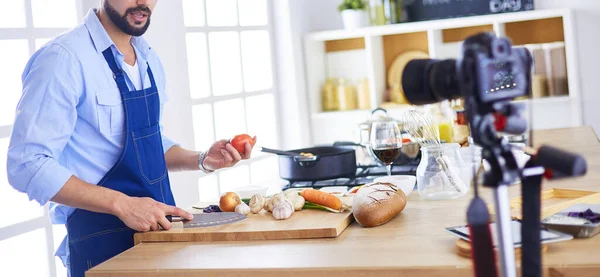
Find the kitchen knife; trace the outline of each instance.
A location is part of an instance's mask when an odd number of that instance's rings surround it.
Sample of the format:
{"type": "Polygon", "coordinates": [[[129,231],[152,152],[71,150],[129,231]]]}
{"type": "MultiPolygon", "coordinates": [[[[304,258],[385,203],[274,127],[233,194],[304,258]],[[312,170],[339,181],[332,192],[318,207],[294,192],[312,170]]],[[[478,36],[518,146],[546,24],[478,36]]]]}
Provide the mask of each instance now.
{"type": "Polygon", "coordinates": [[[170,222],[182,222],[184,228],[197,228],[202,227],[222,225],[231,223],[243,220],[247,218],[246,216],[240,213],[234,212],[217,212],[213,213],[205,213],[193,214],[194,218],[191,220],[186,220],[178,216],[172,216],[168,215],[167,218],[170,222]]]}

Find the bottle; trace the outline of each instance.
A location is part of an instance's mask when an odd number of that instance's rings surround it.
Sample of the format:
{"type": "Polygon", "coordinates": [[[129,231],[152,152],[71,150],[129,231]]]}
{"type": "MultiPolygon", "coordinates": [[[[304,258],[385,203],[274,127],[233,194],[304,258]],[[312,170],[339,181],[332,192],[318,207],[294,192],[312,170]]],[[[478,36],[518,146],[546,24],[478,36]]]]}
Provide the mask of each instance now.
{"type": "Polygon", "coordinates": [[[468,146],[469,144],[468,139],[470,135],[470,131],[469,127],[468,122],[464,108],[462,105],[462,100],[459,99],[453,102],[452,109],[455,115],[455,118],[453,126],[453,142],[460,144],[462,146],[468,146]]]}
{"type": "Polygon", "coordinates": [[[442,142],[449,143],[453,142],[453,126],[454,118],[448,101],[445,101],[432,105],[430,113],[431,113],[438,126],[439,133],[439,137],[442,142]]]}
{"type": "Polygon", "coordinates": [[[369,0],[369,13],[371,25],[375,26],[378,25],[386,25],[386,20],[384,4],[383,0],[369,0]]]}

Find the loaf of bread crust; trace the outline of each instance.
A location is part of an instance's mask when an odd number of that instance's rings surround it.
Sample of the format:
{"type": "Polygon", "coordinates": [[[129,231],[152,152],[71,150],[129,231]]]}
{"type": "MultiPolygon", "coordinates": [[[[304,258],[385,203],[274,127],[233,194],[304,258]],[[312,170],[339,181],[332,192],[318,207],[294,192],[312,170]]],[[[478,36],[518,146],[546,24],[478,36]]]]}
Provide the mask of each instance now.
{"type": "Polygon", "coordinates": [[[353,198],[352,212],[355,219],[362,227],[372,227],[379,226],[386,223],[396,216],[405,208],[407,200],[403,191],[391,183],[377,182],[363,185],[353,198]]]}

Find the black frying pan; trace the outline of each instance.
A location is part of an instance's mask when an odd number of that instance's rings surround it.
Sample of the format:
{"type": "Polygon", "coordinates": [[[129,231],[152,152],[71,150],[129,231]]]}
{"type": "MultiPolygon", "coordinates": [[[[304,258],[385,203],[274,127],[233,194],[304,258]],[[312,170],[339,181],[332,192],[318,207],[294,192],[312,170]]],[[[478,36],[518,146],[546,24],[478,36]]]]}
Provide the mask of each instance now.
{"type": "Polygon", "coordinates": [[[290,181],[314,181],[345,177],[350,177],[355,176],[357,168],[355,150],[351,148],[334,146],[322,146],[285,151],[275,150],[261,147],[261,151],[279,155],[279,172],[280,178],[290,181]],[[304,155],[300,155],[300,153],[310,153],[310,156],[304,155]]]}

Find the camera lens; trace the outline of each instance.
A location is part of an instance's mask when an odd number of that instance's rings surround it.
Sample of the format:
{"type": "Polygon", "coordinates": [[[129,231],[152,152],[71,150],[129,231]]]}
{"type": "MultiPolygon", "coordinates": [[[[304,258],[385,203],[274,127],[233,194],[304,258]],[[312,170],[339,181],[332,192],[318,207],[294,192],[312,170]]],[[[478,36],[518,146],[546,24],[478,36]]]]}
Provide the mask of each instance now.
{"type": "Polygon", "coordinates": [[[411,104],[418,105],[429,104],[461,97],[458,86],[456,68],[456,60],[452,59],[445,60],[423,59],[416,59],[409,62],[404,69],[402,76],[402,85],[405,97],[411,104]]]}

